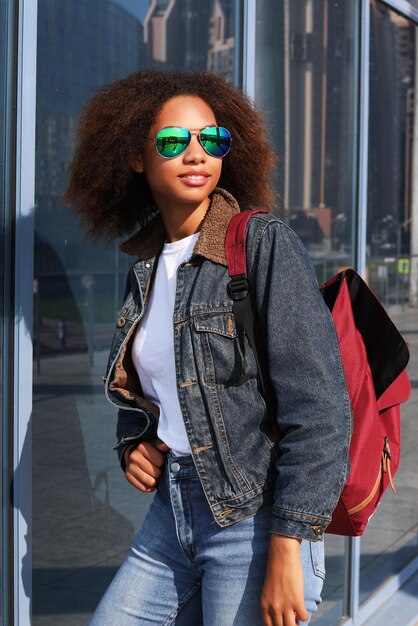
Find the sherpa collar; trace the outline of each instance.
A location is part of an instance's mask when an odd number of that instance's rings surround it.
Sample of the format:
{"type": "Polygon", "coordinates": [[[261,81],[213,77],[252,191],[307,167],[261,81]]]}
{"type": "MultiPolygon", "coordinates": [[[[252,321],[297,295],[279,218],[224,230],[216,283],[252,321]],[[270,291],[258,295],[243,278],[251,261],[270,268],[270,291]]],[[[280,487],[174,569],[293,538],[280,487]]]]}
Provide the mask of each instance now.
{"type": "MultiPolygon", "coordinates": [[[[193,251],[193,255],[199,255],[217,263],[227,266],[224,248],[224,243],[228,224],[233,215],[240,211],[238,203],[230,193],[220,188],[215,188],[212,196],[211,203],[202,224],[201,232],[193,251]]],[[[157,214],[149,223],[120,246],[120,251],[137,256],[141,260],[146,260],[155,256],[160,253],[166,239],[166,235],[161,215],[157,214]]]]}

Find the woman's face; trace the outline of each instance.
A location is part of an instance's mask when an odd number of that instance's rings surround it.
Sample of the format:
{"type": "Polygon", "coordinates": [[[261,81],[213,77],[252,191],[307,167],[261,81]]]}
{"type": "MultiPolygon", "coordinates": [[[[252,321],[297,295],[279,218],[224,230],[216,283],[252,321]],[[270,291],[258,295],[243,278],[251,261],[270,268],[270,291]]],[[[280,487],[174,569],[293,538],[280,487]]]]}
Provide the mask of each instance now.
{"type": "MultiPolygon", "coordinates": [[[[156,203],[160,210],[166,208],[172,210],[177,207],[198,208],[209,204],[208,198],[218,183],[221,174],[222,164],[222,159],[213,157],[207,154],[199,142],[197,135],[193,134],[190,143],[184,151],[175,158],[167,159],[158,154],[154,140],[147,141],[142,155],[138,157],[132,165],[135,171],[144,173],[156,203]]],[[[147,136],[153,140],[160,129],[171,126],[183,127],[193,132],[217,123],[213,111],[205,101],[195,96],[176,96],[167,101],[163,106],[147,136]]]]}

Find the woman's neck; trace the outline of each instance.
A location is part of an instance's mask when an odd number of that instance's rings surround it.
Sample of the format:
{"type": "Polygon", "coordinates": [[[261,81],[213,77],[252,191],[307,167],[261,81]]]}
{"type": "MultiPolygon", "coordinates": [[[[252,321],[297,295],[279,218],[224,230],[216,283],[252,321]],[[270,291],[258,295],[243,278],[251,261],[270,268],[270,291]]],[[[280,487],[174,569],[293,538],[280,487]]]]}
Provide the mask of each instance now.
{"type": "Polygon", "coordinates": [[[187,205],[175,208],[171,207],[160,206],[159,209],[164,225],[166,233],[167,241],[171,243],[182,239],[199,231],[203,220],[210,205],[210,199],[208,198],[197,206],[191,205],[187,205]]]}

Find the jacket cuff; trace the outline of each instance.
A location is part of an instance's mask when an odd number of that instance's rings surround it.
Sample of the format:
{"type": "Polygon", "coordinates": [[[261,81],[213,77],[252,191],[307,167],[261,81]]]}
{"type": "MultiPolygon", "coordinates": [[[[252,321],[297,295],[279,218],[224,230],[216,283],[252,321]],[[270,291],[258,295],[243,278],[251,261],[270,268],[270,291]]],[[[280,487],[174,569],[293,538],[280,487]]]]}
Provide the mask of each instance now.
{"type": "Polygon", "coordinates": [[[273,507],[270,533],[274,534],[278,534],[310,541],[322,541],[325,530],[330,521],[329,519],[322,517],[318,517],[280,509],[273,507]]]}
{"type": "Polygon", "coordinates": [[[113,448],[113,450],[116,450],[121,468],[124,474],[126,470],[126,466],[124,458],[125,451],[130,447],[136,447],[144,438],[141,436],[131,436],[129,437],[125,437],[116,444],[113,448]]]}
{"type": "Polygon", "coordinates": [[[154,415],[150,412],[125,409],[120,408],[118,412],[118,419],[116,433],[117,443],[112,449],[117,451],[120,465],[124,473],[126,469],[124,459],[124,453],[128,447],[137,445],[142,441],[152,439],[156,436],[157,426],[157,422],[154,415]]]}

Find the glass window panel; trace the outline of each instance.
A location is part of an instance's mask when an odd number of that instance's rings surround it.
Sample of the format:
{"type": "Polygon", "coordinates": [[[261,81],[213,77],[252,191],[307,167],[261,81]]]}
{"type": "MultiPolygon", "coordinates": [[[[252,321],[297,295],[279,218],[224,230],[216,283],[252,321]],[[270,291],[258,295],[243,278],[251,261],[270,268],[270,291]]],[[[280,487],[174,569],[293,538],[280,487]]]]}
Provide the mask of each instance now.
{"type": "MultiPolygon", "coordinates": [[[[275,181],[280,200],[279,212],[301,238],[310,253],[320,284],[328,279],[342,267],[353,264],[353,242],[352,237],[355,197],[357,98],[358,3],[318,0],[258,0],[257,8],[255,101],[265,113],[271,137],[279,157],[275,181]]],[[[344,539],[328,534],[325,539],[328,571],[323,594],[324,601],[313,622],[336,624],[341,615],[344,586],[344,539]]]]}
{"type": "Polygon", "coordinates": [[[104,398],[102,381],[116,313],[120,307],[126,272],[133,259],[118,253],[118,246],[95,245],[86,241],[77,220],[60,202],[65,182],[65,172],[73,148],[74,128],[81,105],[99,86],[144,67],[213,69],[232,82],[238,73],[236,35],[239,23],[235,0],[155,2],[147,0],[69,0],[57,2],[38,0],[37,146],[36,151],[35,274],[37,288],[34,298],[33,498],[33,626],[52,624],[77,626],[86,623],[126,553],[131,540],[150,504],[150,497],[135,491],[127,482],[118,466],[116,455],[111,449],[115,442],[116,414],[104,398]]]}
{"type": "Polygon", "coordinates": [[[371,2],[371,13],[369,156],[367,245],[367,273],[370,286],[384,303],[389,313],[409,344],[411,359],[408,369],[412,384],[412,397],[402,408],[402,451],[400,468],[394,480],[398,494],[386,493],[362,540],[361,551],[360,600],[364,601],[377,585],[402,568],[418,551],[418,489],[416,479],[416,449],[418,442],[417,414],[418,396],[418,199],[417,176],[412,175],[417,166],[417,142],[413,140],[418,121],[418,101],[415,96],[417,64],[417,29],[413,24],[380,3],[371,2]]]}
{"type": "Polygon", "coordinates": [[[411,6],[412,8],[417,9],[418,9],[418,0],[407,0],[407,1],[411,6]]]}
{"type": "Polygon", "coordinates": [[[307,247],[316,266],[319,280],[323,281],[342,266],[352,263],[352,220],[354,203],[356,104],[357,3],[304,0],[274,2],[270,0],[262,0],[257,3],[256,67],[255,101],[265,111],[272,139],[279,157],[276,179],[276,185],[280,200],[280,211],[285,219],[297,232],[307,247]]]}
{"type": "Polygon", "coordinates": [[[0,624],[6,626],[10,621],[10,602],[11,598],[10,587],[10,509],[11,451],[10,447],[11,371],[13,365],[11,356],[12,348],[11,333],[12,325],[11,314],[12,310],[11,295],[12,268],[11,227],[13,216],[12,190],[11,186],[13,159],[13,134],[12,129],[13,107],[13,66],[15,41],[13,37],[16,15],[12,3],[8,0],[0,0],[0,452],[1,464],[0,493],[0,624]]]}

